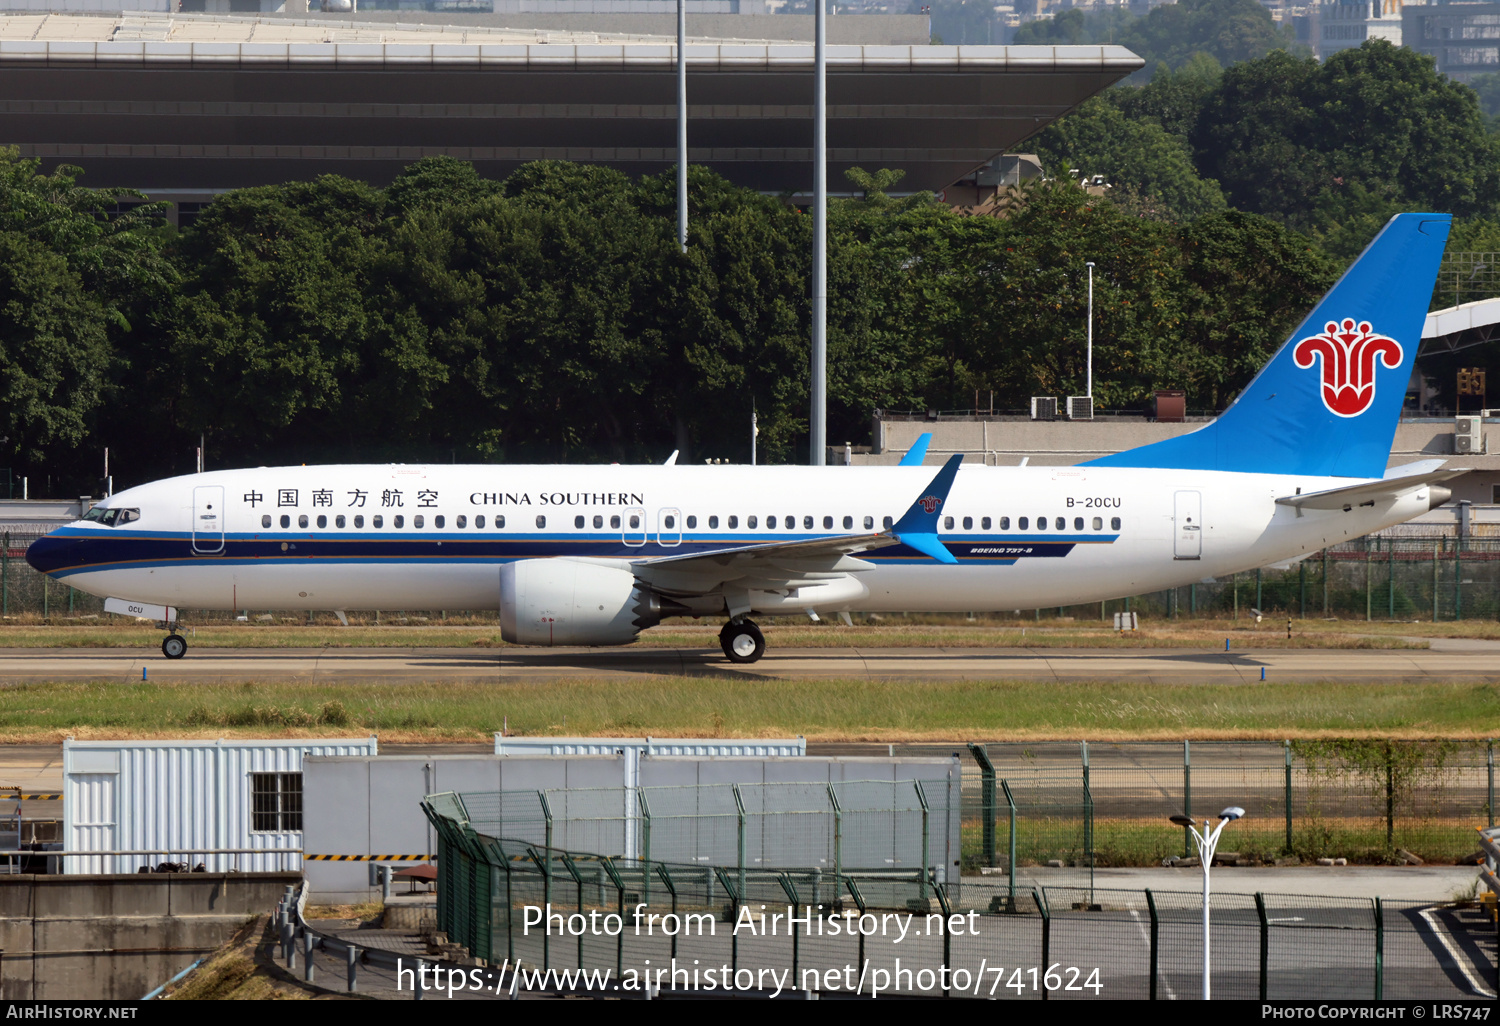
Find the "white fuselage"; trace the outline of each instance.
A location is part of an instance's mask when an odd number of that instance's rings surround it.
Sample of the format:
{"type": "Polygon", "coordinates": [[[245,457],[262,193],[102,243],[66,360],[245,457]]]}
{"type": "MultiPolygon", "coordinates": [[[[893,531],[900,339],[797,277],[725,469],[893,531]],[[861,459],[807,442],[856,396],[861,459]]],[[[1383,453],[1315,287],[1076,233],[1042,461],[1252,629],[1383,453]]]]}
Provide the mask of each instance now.
{"type": "MultiPolygon", "coordinates": [[[[933,478],[934,467],[554,466],[349,465],[246,469],[173,478],[119,492],[101,505],[139,511],[138,519],[113,524],[79,521],[46,538],[33,563],[84,592],[193,609],[494,609],[499,601],[499,566],[512,560],[569,556],[620,562],[716,548],[876,531],[904,512],[933,478]]],[[[947,566],[898,546],[862,554],[875,568],[856,574],[864,594],[840,593],[827,611],[965,611],[1050,607],[1129,596],[1210,579],[1285,560],[1404,521],[1429,509],[1428,488],[1346,511],[1296,510],[1273,500],[1350,484],[1350,479],[1181,470],[962,466],[939,519],[938,535],[959,561],[947,566]]]]}

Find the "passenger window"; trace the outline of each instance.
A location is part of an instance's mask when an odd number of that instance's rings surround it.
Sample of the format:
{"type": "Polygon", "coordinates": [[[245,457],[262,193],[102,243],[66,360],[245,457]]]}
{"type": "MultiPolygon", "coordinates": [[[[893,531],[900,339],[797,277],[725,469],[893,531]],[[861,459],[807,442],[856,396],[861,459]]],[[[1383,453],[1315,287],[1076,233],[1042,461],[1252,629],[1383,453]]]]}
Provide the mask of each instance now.
{"type": "Polygon", "coordinates": [[[964,530],[971,530],[973,526],[973,517],[965,516],[962,521],[964,530]]]}
{"type": "Polygon", "coordinates": [[[833,529],[833,518],[830,516],[824,516],[823,521],[823,525],[824,529],[833,529]]]}
{"type": "Polygon", "coordinates": [[[944,517],[943,526],[945,530],[952,530],[954,526],[954,518],[950,516],[944,517]]]}
{"type": "MultiPolygon", "coordinates": [[[[777,518],[774,516],[768,516],[766,519],[766,525],[767,529],[774,529],[777,525],[777,518]]],[[[753,522],[750,526],[754,526],[753,522]]]]}
{"type": "Polygon", "coordinates": [[[708,519],[708,527],[711,529],[717,529],[719,526],[719,518],[715,515],[711,515],[708,519]]]}
{"type": "MultiPolygon", "coordinates": [[[[814,517],[810,516],[803,516],[803,529],[808,530],[813,529],[815,522],[814,517]]],[[[788,518],[789,526],[792,526],[793,518],[788,518]]]]}
{"type": "Polygon", "coordinates": [[[885,516],[883,519],[883,527],[886,529],[890,529],[893,525],[894,522],[892,516],[885,516]]]}
{"type": "Polygon", "coordinates": [[[582,515],[576,515],[574,521],[575,529],[583,529],[585,526],[585,517],[582,515]]]}
{"type": "Polygon", "coordinates": [[[1055,517],[1055,529],[1060,531],[1066,529],[1066,518],[1062,517],[1055,517]]]}
{"type": "Polygon", "coordinates": [[[506,519],[504,515],[497,515],[494,522],[494,526],[497,530],[506,528],[506,519]]]}
{"type": "Polygon", "coordinates": [[[344,515],[337,515],[335,519],[335,524],[336,528],[343,529],[346,525],[346,519],[344,515]]]}
{"type": "Polygon", "coordinates": [[[319,529],[325,529],[327,526],[327,519],[326,515],[318,515],[316,524],[319,529]]]}
{"type": "Polygon", "coordinates": [[[272,516],[268,514],[264,514],[261,519],[261,526],[264,528],[271,528],[273,521],[272,516]]]}
{"type": "Polygon", "coordinates": [[[1121,530],[1121,520],[1119,517],[1111,518],[1111,530],[1121,530]]]}
{"type": "Polygon", "coordinates": [[[854,521],[852,516],[846,516],[843,517],[842,524],[844,530],[852,530],[854,521]]]}
{"type": "Polygon", "coordinates": [[[632,529],[640,529],[640,519],[639,515],[633,514],[629,518],[629,527],[632,529]]]}
{"type": "Polygon", "coordinates": [[[1027,517],[1020,517],[1018,520],[1018,529],[1022,531],[1028,530],[1029,520],[1027,517]]]}
{"type": "Polygon", "coordinates": [[[693,529],[697,527],[697,519],[695,515],[690,515],[686,517],[686,528],[693,529]]]}
{"type": "Polygon", "coordinates": [[[981,529],[987,531],[991,529],[991,517],[983,517],[981,520],[981,529]]]}
{"type": "Polygon", "coordinates": [[[393,528],[400,529],[404,527],[404,515],[393,515],[393,528]]]}
{"type": "Polygon", "coordinates": [[[732,515],[727,518],[727,528],[734,529],[738,528],[738,517],[732,515]]]}
{"type": "Polygon", "coordinates": [[[455,526],[459,529],[464,529],[467,525],[467,519],[466,515],[458,515],[455,520],[455,526]]]}
{"type": "Polygon", "coordinates": [[[611,528],[616,529],[620,528],[621,524],[621,518],[617,515],[611,515],[609,523],[611,528]]]}
{"type": "Polygon", "coordinates": [[[747,528],[752,530],[757,528],[757,517],[753,515],[746,517],[746,522],[747,528]]]}
{"type": "Polygon", "coordinates": [[[298,516],[298,524],[299,528],[305,528],[309,526],[309,519],[307,515],[303,514],[298,516]]]}
{"type": "Polygon", "coordinates": [[[604,524],[604,520],[602,515],[594,515],[592,526],[596,529],[602,529],[604,524]]]}
{"type": "Polygon", "coordinates": [[[1092,519],[1092,530],[1099,531],[1103,529],[1103,522],[1102,518],[1096,517],[1092,519]]]}
{"type": "Polygon", "coordinates": [[[434,527],[440,529],[445,528],[445,517],[442,515],[436,515],[434,518],[434,527]]]}
{"type": "Polygon", "coordinates": [[[666,515],[664,518],[664,526],[668,529],[673,529],[676,525],[676,518],[672,515],[666,515]]]}
{"type": "Polygon", "coordinates": [[[425,523],[423,515],[419,514],[413,516],[413,527],[417,529],[423,528],[425,523]]]}
{"type": "Polygon", "coordinates": [[[353,524],[355,528],[364,528],[364,519],[363,515],[355,515],[353,519],[353,524]]]}
{"type": "Polygon", "coordinates": [[[1085,522],[1083,517],[1075,517],[1074,522],[1074,529],[1080,531],[1084,529],[1085,522]]]}
{"type": "MultiPolygon", "coordinates": [[[[485,527],[486,519],[484,515],[476,515],[474,522],[474,526],[478,529],[482,529],[485,527]]],[[[462,526],[461,521],[459,526],[462,526]]]]}
{"type": "Polygon", "coordinates": [[[383,515],[373,515],[371,519],[372,528],[377,529],[383,529],[383,515]]]}
{"type": "Polygon", "coordinates": [[[1007,517],[999,517],[998,524],[1000,530],[1005,531],[1010,529],[1010,519],[1007,517]]]}
{"type": "Polygon", "coordinates": [[[284,514],[280,516],[280,527],[287,530],[291,525],[290,516],[284,514]]]}
{"type": "Polygon", "coordinates": [[[546,526],[546,519],[545,515],[538,515],[535,519],[535,524],[538,529],[544,529],[546,526]]]}
{"type": "Polygon", "coordinates": [[[871,516],[865,516],[863,519],[863,529],[870,530],[874,528],[874,518],[871,516]]]}

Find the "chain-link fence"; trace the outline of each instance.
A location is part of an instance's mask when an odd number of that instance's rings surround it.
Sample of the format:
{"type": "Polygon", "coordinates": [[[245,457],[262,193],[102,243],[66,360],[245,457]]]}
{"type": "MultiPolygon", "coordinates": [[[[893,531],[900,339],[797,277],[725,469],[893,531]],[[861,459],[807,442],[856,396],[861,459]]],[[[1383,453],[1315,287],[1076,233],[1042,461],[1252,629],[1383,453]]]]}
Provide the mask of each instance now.
{"type": "MultiPolygon", "coordinates": [[[[1203,896],[1199,893],[1055,887],[1032,888],[1010,900],[1004,884],[966,882],[962,901],[934,879],[909,880],[902,889],[873,897],[857,873],[828,872],[817,867],[746,871],[743,867],[609,857],[476,832],[462,797],[430,795],[423,806],[439,837],[438,928],[492,965],[597,972],[604,981],[688,990],[886,992],[1016,999],[1163,999],[1199,997],[1204,983],[1203,896]]],[[[1496,970],[1492,949],[1449,907],[1359,899],[1257,894],[1215,895],[1211,903],[1209,979],[1214,997],[1253,999],[1447,999],[1492,996],[1496,970]]],[[[1493,919],[1486,913],[1478,926],[1493,933],[1493,919]]]]}
{"type": "MultiPolygon", "coordinates": [[[[1289,859],[1345,858],[1357,863],[1455,862],[1475,853],[1474,827],[1495,823],[1494,741],[1330,740],[1271,742],[998,742],[972,746],[963,766],[962,832],[964,868],[1063,865],[1079,867],[1152,865],[1194,854],[1186,831],[1167,822],[1173,813],[1212,817],[1227,806],[1242,806],[1249,814],[1236,822],[1221,858],[1259,864],[1289,859]]],[[[928,747],[898,746],[898,755],[927,754],[928,747]]]]}

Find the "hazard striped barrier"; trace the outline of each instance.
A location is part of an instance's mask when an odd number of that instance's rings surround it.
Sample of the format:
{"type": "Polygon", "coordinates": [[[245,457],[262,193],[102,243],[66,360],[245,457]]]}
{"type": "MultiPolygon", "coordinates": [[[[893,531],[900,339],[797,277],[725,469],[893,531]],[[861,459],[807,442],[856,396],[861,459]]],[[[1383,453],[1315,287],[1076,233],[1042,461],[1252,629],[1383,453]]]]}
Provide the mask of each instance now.
{"type": "Polygon", "coordinates": [[[426,854],[309,854],[303,856],[304,861],[331,861],[346,862],[381,861],[403,862],[435,860],[437,856],[426,854]]]}

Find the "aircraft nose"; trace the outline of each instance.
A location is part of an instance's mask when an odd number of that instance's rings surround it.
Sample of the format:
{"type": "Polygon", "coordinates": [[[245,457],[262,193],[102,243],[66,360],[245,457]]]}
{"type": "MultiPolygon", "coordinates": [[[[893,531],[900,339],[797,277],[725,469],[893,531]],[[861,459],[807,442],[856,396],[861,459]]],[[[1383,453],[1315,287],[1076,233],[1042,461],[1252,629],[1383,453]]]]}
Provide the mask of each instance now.
{"type": "Polygon", "coordinates": [[[68,564],[68,554],[73,546],[73,541],[50,534],[33,541],[25,551],[26,562],[39,572],[50,573],[68,564]]]}

